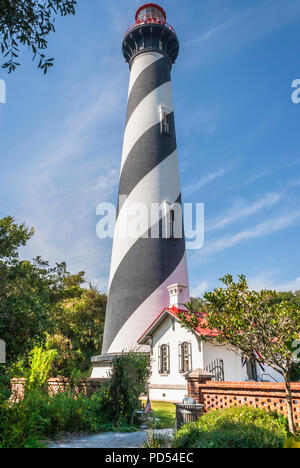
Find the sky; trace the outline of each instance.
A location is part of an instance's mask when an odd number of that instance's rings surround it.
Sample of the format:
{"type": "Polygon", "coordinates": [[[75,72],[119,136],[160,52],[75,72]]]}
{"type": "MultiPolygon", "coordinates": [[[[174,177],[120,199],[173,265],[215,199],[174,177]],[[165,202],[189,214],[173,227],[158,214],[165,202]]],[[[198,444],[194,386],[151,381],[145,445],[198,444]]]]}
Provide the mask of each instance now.
{"type": "MultiPolygon", "coordinates": [[[[176,29],[180,42],[180,54],[172,75],[183,202],[205,203],[205,243],[202,249],[187,251],[191,293],[197,296],[220,285],[219,279],[226,274],[246,274],[251,288],[258,289],[300,290],[300,258],[299,239],[300,217],[300,105],[292,102],[292,82],[300,77],[299,47],[300,31],[300,0],[184,0],[164,0],[160,3],[166,10],[169,22],[176,29]]],[[[135,12],[142,2],[134,0],[79,0],[76,16],[56,20],[56,33],[50,36],[48,54],[56,59],[54,68],[45,76],[35,67],[27,50],[21,53],[22,66],[12,76],[0,69],[0,79],[5,80],[7,92],[6,104],[0,104],[0,217],[11,215],[19,221],[35,227],[36,235],[21,252],[22,258],[30,259],[39,255],[52,263],[66,261],[71,272],[85,271],[87,281],[92,281],[102,291],[107,291],[112,240],[99,240],[96,234],[96,206],[103,201],[116,203],[126,111],[129,71],[120,50],[125,31],[134,20],[135,12]]]]}

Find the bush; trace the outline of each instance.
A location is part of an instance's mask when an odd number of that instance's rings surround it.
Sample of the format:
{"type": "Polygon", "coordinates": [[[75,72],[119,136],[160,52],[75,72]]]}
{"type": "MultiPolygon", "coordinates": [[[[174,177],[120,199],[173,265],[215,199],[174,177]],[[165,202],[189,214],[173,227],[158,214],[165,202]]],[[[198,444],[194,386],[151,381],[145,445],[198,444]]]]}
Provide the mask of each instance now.
{"type": "Polygon", "coordinates": [[[124,353],[116,358],[113,362],[113,367],[111,372],[108,391],[109,395],[107,402],[107,410],[111,410],[113,420],[116,426],[123,425],[133,425],[135,413],[140,405],[139,399],[141,395],[146,392],[148,382],[150,375],[150,358],[146,355],[133,353],[124,353]]]}
{"type": "Polygon", "coordinates": [[[46,386],[47,379],[51,371],[52,365],[57,354],[56,350],[45,350],[41,347],[35,347],[29,354],[30,369],[29,369],[27,382],[28,390],[41,389],[46,386]]]}
{"type": "Polygon", "coordinates": [[[177,433],[175,437],[175,446],[178,448],[282,448],[287,432],[287,421],[285,417],[277,413],[271,412],[261,409],[244,406],[245,407],[237,407],[221,410],[212,411],[202,417],[195,423],[188,424],[182,427],[177,433]]]}
{"type": "Polygon", "coordinates": [[[161,434],[153,432],[152,436],[148,435],[147,439],[142,446],[142,448],[149,449],[168,448],[172,446],[173,438],[173,437],[166,435],[161,434]]]}
{"type": "Polygon", "coordinates": [[[106,397],[106,388],[102,387],[99,391],[89,398],[82,395],[75,396],[70,392],[64,393],[60,393],[54,396],[49,396],[41,391],[27,392],[23,401],[12,405],[7,402],[2,406],[0,416],[0,448],[40,447],[40,439],[45,439],[56,436],[59,433],[77,433],[82,432],[89,433],[100,432],[107,429],[111,423],[109,419],[105,414],[103,410],[106,397]]]}
{"type": "Polygon", "coordinates": [[[48,397],[43,384],[49,369],[49,358],[53,356],[38,350],[33,354],[37,356],[31,367],[31,385],[26,386],[25,397],[20,403],[13,404],[8,400],[9,392],[2,390],[7,388],[0,382],[0,448],[41,447],[40,440],[54,437],[60,433],[90,433],[105,432],[110,430],[127,431],[136,430],[133,417],[138,406],[140,393],[145,390],[149,374],[149,358],[144,356],[130,354],[120,356],[115,360],[112,372],[111,380],[101,386],[99,390],[90,397],[82,395],[74,395],[71,389],[67,392],[48,397]],[[43,372],[33,372],[36,367],[35,363],[42,358],[46,366],[42,366],[43,372]]]}

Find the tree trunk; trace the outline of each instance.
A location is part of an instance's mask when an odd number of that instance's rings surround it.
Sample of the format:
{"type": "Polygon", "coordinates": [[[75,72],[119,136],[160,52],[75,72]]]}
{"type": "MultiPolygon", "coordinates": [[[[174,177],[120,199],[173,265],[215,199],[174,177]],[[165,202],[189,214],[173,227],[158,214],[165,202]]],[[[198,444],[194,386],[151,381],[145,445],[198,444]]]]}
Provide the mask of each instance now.
{"type": "Polygon", "coordinates": [[[291,385],[290,374],[286,376],[285,377],[285,382],[286,396],[287,408],[288,418],[289,430],[292,434],[296,434],[296,428],[294,420],[293,409],[293,403],[291,389],[291,385]]]}

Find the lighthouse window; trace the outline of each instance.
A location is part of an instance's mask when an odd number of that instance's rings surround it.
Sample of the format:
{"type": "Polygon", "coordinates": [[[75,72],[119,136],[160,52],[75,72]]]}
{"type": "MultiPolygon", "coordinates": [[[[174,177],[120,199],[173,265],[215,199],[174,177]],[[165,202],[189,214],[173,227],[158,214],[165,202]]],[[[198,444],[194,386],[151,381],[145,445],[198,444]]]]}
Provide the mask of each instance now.
{"type": "Polygon", "coordinates": [[[175,237],[175,212],[176,211],[172,210],[170,212],[170,239],[174,239],[175,237]]]}
{"type": "Polygon", "coordinates": [[[170,112],[166,109],[162,107],[161,110],[161,133],[164,134],[170,135],[170,112]]]}
{"type": "Polygon", "coordinates": [[[138,20],[149,19],[154,18],[152,19],[157,19],[161,21],[164,21],[165,19],[162,13],[158,8],[152,7],[148,7],[141,10],[138,16],[138,20]]]}
{"type": "Polygon", "coordinates": [[[167,345],[163,345],[159,347],[159,373],[162,374],[169,374],[170,372],[170,363],[169,346],[167,345]]]}

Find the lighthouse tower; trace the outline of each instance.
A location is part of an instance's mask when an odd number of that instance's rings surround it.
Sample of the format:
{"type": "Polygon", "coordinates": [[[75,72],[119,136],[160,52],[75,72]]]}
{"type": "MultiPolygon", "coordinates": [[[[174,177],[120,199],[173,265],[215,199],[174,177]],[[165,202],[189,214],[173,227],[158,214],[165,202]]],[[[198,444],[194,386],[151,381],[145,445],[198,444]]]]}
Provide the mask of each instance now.
{"type": "Polygon", "coordinates": [[[102,355],[93,358],[94,368],[92,378],[104,377],[114,356],[125,351],[138,350],[137,341],[146,328],[163,308],[169,306],[169,295],[168,286],[176,283],[187,286],[185,300],[189,301],[188,280],[184,233],[173,233],[177,215],[182,219],[182,213],[172,206],[181,207],[181,196],[171,80],[171,70],[179,51],[179,42],[174,29],[166,21],[166,14],[160,6],[153,4],[148,4],[141,7],[136,13],[135,22],[127,31],[123,43],[123,54],[130,69],[130,77],[127,112],[119,185],[119,201],[112,254],[107,308],[102,355]],[[125,227],[137,206],[144,207],[144,218],[139,223],[143,226],[142,233],[126,232],[125,227]],[[160,205],[159,214],[152,208],[160,205]],[[169,225],[171,229],[162,229],[169,225]]]}

